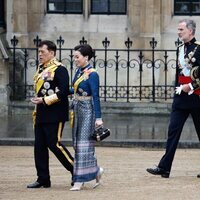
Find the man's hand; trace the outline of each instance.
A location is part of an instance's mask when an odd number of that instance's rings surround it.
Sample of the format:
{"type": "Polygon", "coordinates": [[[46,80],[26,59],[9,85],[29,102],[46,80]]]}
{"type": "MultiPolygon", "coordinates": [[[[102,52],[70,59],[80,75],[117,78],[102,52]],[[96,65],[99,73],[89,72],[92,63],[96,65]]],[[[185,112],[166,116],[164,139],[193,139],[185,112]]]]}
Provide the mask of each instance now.
{"type": "Polygon", "coordinates": [[[31,98],[31,102],[34,104],[39,104],[43,103],[43,101],[42,97],[33,97],[35,98],[31,98]]]}
{"type": "Polygon", "coordinates": [[[184,92],[187,93],[189,94],[187,95],[191,95],[193,92],[193,91],[189,85],[190,84],[184,84],[182,85],[178,86],[180,87],[176,87],[175,92],[176,94],[180,95],[182,90],[184,92]]]}
{"type": "Polygon", "coordinates": [[[191,88],[190,88],[189,84],[185,84],[182,86],[182,90],[186,93],[190,92],[191,88]]]}
{"type": "Polygon", "coordinates": [[[176,87],[175,92],[176,94],[180,95],[183,87],[183,85],[178,86],[180,87],[176,87]]]}

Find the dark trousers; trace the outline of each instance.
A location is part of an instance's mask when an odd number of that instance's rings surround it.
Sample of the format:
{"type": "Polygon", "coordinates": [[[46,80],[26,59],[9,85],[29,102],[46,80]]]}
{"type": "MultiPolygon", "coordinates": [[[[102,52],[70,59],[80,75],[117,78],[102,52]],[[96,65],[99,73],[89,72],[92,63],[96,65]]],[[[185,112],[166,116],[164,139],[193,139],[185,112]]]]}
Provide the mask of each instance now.
{"type": "Polygon", "coordinates": [[[177,147],[181,134],[183,127],[189,115],[190,114],[191,114],[194,124],[199,140],[200,138],[200,108],[186,109],[175,109],[173,108],[170,119],[170,121],[168,129],[168,137],[166,147],[166,151],[159,163],[158,167],[162,168],[165,170],[170,172],[172,164],[177,147]]]}
{"type": "Polygon", "coordinates": [[[36,180],[41,183],[42,183],[50,180],[49,165],[49,153],[48,149],[50,149],[55,155],[65,168],[73,174],[73,158],[70,153],[60,141],[62,134],[63,129],[64,127],[64,123],[60,122],[61,123],[37,123],[35,126],[35,143],[34,148],[35,164],[37,172],[38,179],[36,180]]]}

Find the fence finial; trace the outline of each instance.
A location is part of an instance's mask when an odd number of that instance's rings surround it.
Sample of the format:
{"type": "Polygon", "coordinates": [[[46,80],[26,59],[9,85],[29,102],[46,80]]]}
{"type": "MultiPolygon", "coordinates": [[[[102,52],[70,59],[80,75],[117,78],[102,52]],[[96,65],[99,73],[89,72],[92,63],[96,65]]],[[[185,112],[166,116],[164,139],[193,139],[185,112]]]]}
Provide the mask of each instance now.
{"type": "Polygon", "coordinates": [[[81,37],[83,38],[79,41],[80,45],[85,44],[87,44],[87,39],[86,41],[84,37],[81,37]]]}
{"type": "Polygon", "coordinates": [[[125,44],[128,49],[131,47],[133,42],[131,41],[129,37],[128,38],[126,42],[125,40],[125,44]]]}
{"type": "Polygon", "coordinates": [[[11,39],[11,43],[13,46],[13,47],[17,46],[18,42],[18,40],[14,34],[13,39],[11,39]]]}
{"type": "Polygon", "coordinates": [[[151,41],[150,42],[150,46],[153,48],[151,49],[155,49],[156,45],[157,47],[157,42],[154,37],[153,37],[151,41]]]}
{"type": "Polygon", "coordinates": [[[37,35],[35,39],[33,39],[33,41],[36,47],[38,47],[41,41],[41,40],[38,35],[37,35]]]}
{"type": "Polygon", "coordinates": [[[102,41],[103,46],[106,48],[109,46],[110,42],[107,38],[106,36],[104,41],[102,41]]]}

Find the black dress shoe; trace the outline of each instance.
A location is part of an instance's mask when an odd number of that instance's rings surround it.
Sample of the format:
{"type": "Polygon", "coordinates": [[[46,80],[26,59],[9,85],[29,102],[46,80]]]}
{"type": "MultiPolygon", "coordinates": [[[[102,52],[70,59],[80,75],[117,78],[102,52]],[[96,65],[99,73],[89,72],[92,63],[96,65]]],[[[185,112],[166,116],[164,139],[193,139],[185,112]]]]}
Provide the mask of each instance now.
{"type": "Polygon", "coordinates": [[[74,186],[73,176],[73,172],[72,174],[71,181],[71,186],[74,186]]]}
{"type": "Polygon", "coordinates": [[[197,178],[200,178],[200,174],[197,174],[197,178]]]}
{"type": "Polygon", "coordinates": [[[51,187],[51,182],[49,181],[44,183],[40,183],[36,181],[37,182],[35,182],[31,184],[27,185],[27,188],[41,188],[42,187],[47,188],[51,187]]]}
{"type": "Polygon", "coordinates": [[[146,171],[154,175],[161,175],[161,177],[168,178],[169,178],[170,173],[168,173],[170,172],[156,166],[155,168],[147,168],[146,171]]]}

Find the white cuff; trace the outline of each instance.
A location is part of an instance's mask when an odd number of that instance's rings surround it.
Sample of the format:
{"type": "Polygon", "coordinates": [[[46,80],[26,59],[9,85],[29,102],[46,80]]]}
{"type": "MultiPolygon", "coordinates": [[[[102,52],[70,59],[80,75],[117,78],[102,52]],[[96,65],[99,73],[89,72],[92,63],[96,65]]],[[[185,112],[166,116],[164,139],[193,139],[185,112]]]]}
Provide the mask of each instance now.
{"type": "Polygon", "coordinates": [[[188,92],[188,96],[189,95],[193,94],[194,90],[194,89],[191,83],[188,84],[191,90],[188,92]]]}
{"type": "Polygon", "coordinates": [[[195,90],[194,89],[191,83],[188,84],[191,90],[195,90]]]}

